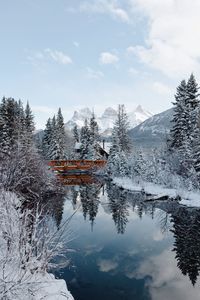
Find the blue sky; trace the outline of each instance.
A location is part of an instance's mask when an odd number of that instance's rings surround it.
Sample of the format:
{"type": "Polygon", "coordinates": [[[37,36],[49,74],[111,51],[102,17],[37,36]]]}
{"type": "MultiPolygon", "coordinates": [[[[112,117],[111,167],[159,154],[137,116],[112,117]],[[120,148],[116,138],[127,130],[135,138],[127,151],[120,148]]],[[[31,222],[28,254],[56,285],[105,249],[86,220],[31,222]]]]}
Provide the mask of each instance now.
{"type": "Polygon", "coordinates": [[[29,100],[35,114],[38,129],[44,125],[48,117],[53,115],[61,106],[66,120],[72,116],[74,110],[87,106],[94,109],[98,115],[108,106],[116,107],[120,103],[124,103],[129,111],[139,104],[149,111],[156,113],[170,107],[176,87],[182,78],[188,78],[193,71],[198,79],[200,68],[200,23],[199,19],[200,9],[199,0],[128,0],[90,0],[86,1],[68,0],[5,0],[0,0],[0,37],[1,45],[0,66],[1,70],[0,91],[0,96],[11,96],[17,99],[20,98],[24,101],[29,100]]]}

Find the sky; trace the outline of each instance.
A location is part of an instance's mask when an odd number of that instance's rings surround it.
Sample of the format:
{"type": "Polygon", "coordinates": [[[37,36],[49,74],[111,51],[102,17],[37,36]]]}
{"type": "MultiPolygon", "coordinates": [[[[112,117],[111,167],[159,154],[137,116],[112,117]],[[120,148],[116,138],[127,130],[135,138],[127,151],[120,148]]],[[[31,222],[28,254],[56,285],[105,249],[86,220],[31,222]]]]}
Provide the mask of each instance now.
{"type": "Polygon", "coordinates": [[[0,89],[0,97],[6,96],[21,99],[24,103],[28,100],[35,115],[36,124],[37,128],[42,128],[48,118],[53,116],[61,106],[66,121],[73,116],[73,111],[87,106],[92,109],[98,114],[102,113],[107,106],[115,107],[119,104],[125,104],[127,111],[132,111],[138,104],[153,113],[158,113],[171,107],[176,88],[182,79],[188,79],[192,71],[199,80],[200,78],[200,0],[86,0],[81,1],[75,0],[0,0],[0,68],[1,72],[0,89]]]}

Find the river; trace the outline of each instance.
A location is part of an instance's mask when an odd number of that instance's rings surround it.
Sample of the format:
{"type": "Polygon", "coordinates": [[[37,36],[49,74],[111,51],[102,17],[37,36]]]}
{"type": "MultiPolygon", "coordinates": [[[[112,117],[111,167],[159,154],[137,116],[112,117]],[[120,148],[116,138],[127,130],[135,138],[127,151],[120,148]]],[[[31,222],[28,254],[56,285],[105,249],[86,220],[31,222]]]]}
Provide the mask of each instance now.
{"type": "Polygon", "coordinates": [[[69,289],[76,300],[189,300],[199,300],[200,288],[199,272],[200,268],[200,210],[182,207],[176,202],[145,202],[143,193],[131,193],[123,190],[111,184],[96,180],[80,184],[66,187],[66,193],[64,204],[60,210],[63,214],[59,214],[58,226],[68,217],[76,211],[70,223],[73,239],[68,246],[75,251],[67,253],[71,263],[65,268],[56,271],[55,275],[59,278],[65,279],[69,289]]]}

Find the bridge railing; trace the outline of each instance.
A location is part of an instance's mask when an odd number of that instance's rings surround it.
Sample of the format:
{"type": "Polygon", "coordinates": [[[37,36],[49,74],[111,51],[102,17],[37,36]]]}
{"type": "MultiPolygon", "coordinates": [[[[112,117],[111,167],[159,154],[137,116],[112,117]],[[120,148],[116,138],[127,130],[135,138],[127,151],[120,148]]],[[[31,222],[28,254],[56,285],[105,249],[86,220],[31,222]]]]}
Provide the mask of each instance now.
{"type": "Polygon", "coordinates": [[[97,168],[99,167],[100,168],[105,166],[107,162],[106,160],[53,160],[48,162],[48,165],[54,168],[56,167],[73,169],[87,169],[97,167],[97,168]]]}

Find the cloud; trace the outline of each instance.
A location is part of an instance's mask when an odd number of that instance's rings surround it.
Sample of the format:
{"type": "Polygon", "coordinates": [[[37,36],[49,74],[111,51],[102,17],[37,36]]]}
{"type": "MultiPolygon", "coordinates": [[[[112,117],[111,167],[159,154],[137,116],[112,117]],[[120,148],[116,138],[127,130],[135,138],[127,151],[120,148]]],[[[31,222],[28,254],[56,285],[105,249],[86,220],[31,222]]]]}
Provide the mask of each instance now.
{"type": "Polygon", "coordinates": [[[55,50],[53,50],[49,48],[48,48],[39,52],[39,51],[28,55],[27,60],[35,66],[41,66],[41,63],[44,63],[49,61],[53,61],[59,64],[65,65],[72,64],[72,59],[66,54],[61,51],[55,50]]]}
{"type": "Polygon", "coordinates": [[[131,46],[129,46],[126,50],[126,51],[128,55],[135,54],[135,47],[131,46]]]}
{"type": "Polygon", "coordinates": [[[55,108],[51,108],[48,106],[44,106],[34,105],[32,106],[31,107],[31,108],[33,112],[49,114],[55,113],[56,109],[55,108]]]}
{"type": "Polygon", "coordinates": [[[189,299],[195,300],[199,299],[199,294],[200,290],[199,285],[199,278],[195,289],[187,276],[183,276],[176,264],[175,253],[169,249],[163,251],[160,255],[152,256],[143,261],[139,268],[132,273],[126,274],[129,278],[134,278],[141,279],[149,277],[152,280],[146,280],[146,286],[148,289],[152,300],[167,299],[174,299],[178,300],[189,299]]]}
{"type": "Polygon", "coordinates": [[[97,1],[93,1],[93,3],[89,2],[88,1],[81,4],[80,7],[80,11],[82,12],[97,13],[110,15],[112,18],[120,20],[120,21],[128,23],[130,20],[129,16],[125,9],[124,9],[119,5],[119,1],[115,0],[95,0],[97,1]]]}
{"type": "Polygon", "coordinates": [[[87,73],[87,77],[90,79],[99,79],[103,77],[104,77],[104,76],[103,72],[100,71],[96,71],[88,67],[86,69],[87,73]]]}
{"type": "Polygon", "coordinates": [[[140,72],[136,69],[132,67],[131,66],[128,70],[129,74],[134,75],[138,75],[139,73],[140,72]]]}
{"type": "Polygon", "coordinates": [[[56,50],[52,50],[48,48],[43,51],[48,54],[51,59],[58,63],[65,65],[70,64],[72,63],[72,59],[67,55],[61,51],[56,50]]]}
{"type": "Polygon", "coordinates": [[[98,262],[99,270],[102,272],[108,272],[117,268],[118,266],[118,262],[108,259],[100,259],[98,262]]]}
{"type": "Polygon", "coordinates": [[[145,45],[138,45],[135,47],[129,47],[127,52],[131,52],[137,55],[141,61],[151,67],[160,71],[170,77],[182,77],[189,74],[193,71],[196,72],[200,71],[200,29],[200,0],[195,0],[191,1],[185,0],[168,0],[164,1],[156,0],[131,0],[133,10],[139,12],[148,19],[148,36],[145,42],[145,45]]]}
{"type": "Polygon", "coordinates": [[[109,52],[102,52],[100,55],[99,62],[102,64],[114,64],[118,62],[119,61],[119,57],[116,55],[109,52]]]}
{"type": "Polygon", "coordinates": [[[161,82],[155,81],[152,86],[153,91],[155,91],[157,93],[161,95],[172,95],[173,92],[171,88],[170,87],[166,85],[161,82]]]}

